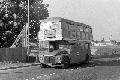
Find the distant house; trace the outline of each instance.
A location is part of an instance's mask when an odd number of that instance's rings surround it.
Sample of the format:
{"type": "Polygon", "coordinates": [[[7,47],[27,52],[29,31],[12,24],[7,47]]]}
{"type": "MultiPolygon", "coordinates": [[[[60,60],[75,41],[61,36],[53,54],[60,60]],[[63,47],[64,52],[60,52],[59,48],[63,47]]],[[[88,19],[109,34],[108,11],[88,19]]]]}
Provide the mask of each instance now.
{"type": "Polygon", "coordinates": [[[92,41],[92,46],[115,46],[116,45],[116,41],[114,40],[105,40],[103,41],[92,41]]]}
{"type": "Polygon", "coordinates": [[[104,43],[100,41],[92,41],[91,44],[92,42],[92,46],[106,46],[105,43],[104,43]]]}
{"type": "Polygon", "coordinates": [[[112,46],[113,45],[111,41],[112,40],[105,40],[105,42],[103,42],[107,45],[105,46],[110,45],[112,46]]]}

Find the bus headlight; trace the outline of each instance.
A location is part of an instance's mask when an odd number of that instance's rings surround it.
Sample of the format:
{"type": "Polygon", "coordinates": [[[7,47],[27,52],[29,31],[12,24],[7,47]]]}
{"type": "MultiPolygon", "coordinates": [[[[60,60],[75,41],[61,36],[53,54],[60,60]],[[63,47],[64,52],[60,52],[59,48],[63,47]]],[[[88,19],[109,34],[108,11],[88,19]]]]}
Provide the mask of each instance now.
{"type": "Polygon", "coordinates": [[[42,61],[43,61],[43,57],[39,57],[39,60],[42,61]]]}

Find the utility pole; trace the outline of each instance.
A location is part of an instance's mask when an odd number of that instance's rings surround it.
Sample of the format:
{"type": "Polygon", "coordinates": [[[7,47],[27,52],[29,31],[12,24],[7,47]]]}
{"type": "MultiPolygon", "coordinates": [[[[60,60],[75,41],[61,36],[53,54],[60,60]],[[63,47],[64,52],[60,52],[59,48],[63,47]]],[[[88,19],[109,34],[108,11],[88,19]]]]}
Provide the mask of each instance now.
{"type": "Polygon", "coordinates": [[[28,30],[27,41],[28,52],[29,54],[29,0],[28,1],[28,30]]]}
{"type": "Polygon", "coordinates": [[[25,41],[26,45],[25,45],[27,49],[28,60],[27,58],[28,62],[29,60],[29,0],[28,1],[28,23],[26,24],[25,31],[26,37],[25,41]]]}

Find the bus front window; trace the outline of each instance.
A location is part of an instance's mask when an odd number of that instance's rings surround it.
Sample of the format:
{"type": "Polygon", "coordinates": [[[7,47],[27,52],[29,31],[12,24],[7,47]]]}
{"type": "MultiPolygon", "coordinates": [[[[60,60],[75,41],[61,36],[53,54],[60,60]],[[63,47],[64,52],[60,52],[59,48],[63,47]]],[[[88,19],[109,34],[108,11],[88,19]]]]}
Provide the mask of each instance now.
{"type": "Polygon", "coordinates": [[[54,50],[54,49],[53,45],[49,45],[49,52],[53,52],[54,50]]]}
{"type": "Polygon", "coordinates": [[[40,42],[40,51],[44,51],[53,52],[54,50],[58,50],[59,48],[59,44],[55,41],[44,41],[40,42]]]}
{"type": "Polygon", "coordinates": [[[59,44],[55,41],[50,41],[49,44],[49,52],[53,52],[54,50],[58,50],[59,48],[59,44]]]}

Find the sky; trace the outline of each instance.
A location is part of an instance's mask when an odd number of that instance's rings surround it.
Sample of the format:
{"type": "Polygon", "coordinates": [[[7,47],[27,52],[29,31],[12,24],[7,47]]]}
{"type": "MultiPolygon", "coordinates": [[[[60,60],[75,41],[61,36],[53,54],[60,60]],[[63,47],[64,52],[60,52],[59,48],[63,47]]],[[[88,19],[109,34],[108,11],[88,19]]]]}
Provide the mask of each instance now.
{"type": "Polygon", "coordinates": [[[120,0],[43,0],[45,4],[48,3],[49,5],[48,9],[49,13],[49,17],[61,17],[72,20],[78,22],[84,23],[91,26],[93,30],[93,34],[94,40],[99,40],[103,39],[103,36],[105,39],[109,39],[111,36],[111,39],[115,40],[120,41],[120,0]]]}

